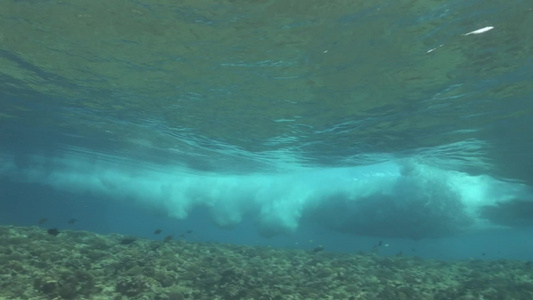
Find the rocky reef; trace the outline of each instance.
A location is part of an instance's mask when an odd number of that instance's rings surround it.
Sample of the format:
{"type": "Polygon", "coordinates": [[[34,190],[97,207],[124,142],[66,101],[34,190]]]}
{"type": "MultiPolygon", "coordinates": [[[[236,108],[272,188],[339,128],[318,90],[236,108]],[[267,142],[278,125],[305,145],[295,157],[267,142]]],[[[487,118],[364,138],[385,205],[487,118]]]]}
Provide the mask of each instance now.
{"type": "Polygon", "coordinates": [[[143,299],[150,300],[215,299],[366,299],[386,300],[449,299],[464,300],[485,299],[533,299],[533,263],[526,261],[489,261],[471,260],[447,262],[404,257],[384,257],[373,254],[342,254],[319,251],[288,250],[268,248],[168,240],[162,242],[139,239],[114,234],[104,235],[81,231],[62,231],[55,235],[37,227],[2,226],[0,230],[0,299],[143,299]]]}

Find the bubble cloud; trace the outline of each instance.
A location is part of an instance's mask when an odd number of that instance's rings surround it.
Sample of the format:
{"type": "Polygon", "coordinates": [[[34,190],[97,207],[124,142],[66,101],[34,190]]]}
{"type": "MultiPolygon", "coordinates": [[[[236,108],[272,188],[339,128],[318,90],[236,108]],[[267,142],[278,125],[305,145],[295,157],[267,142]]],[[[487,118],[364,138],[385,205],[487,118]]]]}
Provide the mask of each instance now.
{"type": "MultiPolygon", "coordinates": [[[[468,230],[476,230],[497,226],[482,212],[508,202],[527,197],[527,190],[522,184],[505,182],[486,176],[473,176],[463,173],[445,170],[422,164],[412,159],[360,167],[309,169],[282,174],[262,173],[241,175],[201,172],[163,166],[143,165],[67,155],[59,157],[34,156],[23,160],[5,156],[0,159],[0,173],[12,180],[50,186],[57,189],[74,193],[88,193],[161,211],[173,218],[185,219],[193,209],[202,208],[208,209],[214,223],[220,227],[231,228],[246,218],[252,219],[263,236],[271,236],[296,232],[301,225],[312,224],[339,231],[362,235],[403,237],[416,239],[452,235],[468,230]]],[[[492,209],[490,214],[502,218],[492,209]]]]}

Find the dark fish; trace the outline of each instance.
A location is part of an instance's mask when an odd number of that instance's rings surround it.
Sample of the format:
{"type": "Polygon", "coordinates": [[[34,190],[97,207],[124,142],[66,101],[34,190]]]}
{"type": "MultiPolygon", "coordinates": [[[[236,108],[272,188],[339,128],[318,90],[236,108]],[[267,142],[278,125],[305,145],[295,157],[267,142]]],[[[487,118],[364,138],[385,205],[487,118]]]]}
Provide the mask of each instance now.
{"type": "Polygon", "coordinates": [[[164,238],[164,242],[168,242],[172,240],[173,238],[173,236],[172,235],[168,235],[164,238]]]}
{"type": "Polygon", "coordinates": [[[41,218],[38,222],[38,224],[43,224],[47,222],[49,220],[46,218],[41,218]]]}
{"type": "Polygon", "coordinates": [[[188,234],[189,234],[193,233],[193,230],[190,230],[190,229],[185,232],[188,234]]]}
{"type": "Polygon", "coordinates": [[[70,218],[68,221],[68,224],[73,224],[78,220],[74,218],[70,218]]]}
{"type": "Polygon", "coordinates": [[[378,246],[382,246],[382,240],[380,240],[377,245],[378,246]]]}
{"type": "Polygon", "coordinates": [[[399,251],[398,254],[397,252],[395,256],[398,257],[402,257],[403,255],[403,251],[399,251]]]}
{"type": "Polygon", "coordinates": [[[60,233],[58,229],[56,228],[51,228],[47,230],[47,233],[51,235],[56,236],[60,233]]]}
{"type": "Polygon", "coordinates": [[[322,246],[319,246],[315,247],[312,251],[313,253],[317,253],[323,251],[324,249],[324,247],[322,246]]]}
{"type": "Polygon", "coordinates": [[[136,241],[136,238],[124,238],[120,240],[120,244],[123,245],[127,245],[131,244],[136,241]]]}
{"type": "Polygon", "coordinates": [[[154,234],[156,234],[156,235],[161,233],[162,231],[162,229],[156,229],[155,231],[154,229],[154,234]]]}

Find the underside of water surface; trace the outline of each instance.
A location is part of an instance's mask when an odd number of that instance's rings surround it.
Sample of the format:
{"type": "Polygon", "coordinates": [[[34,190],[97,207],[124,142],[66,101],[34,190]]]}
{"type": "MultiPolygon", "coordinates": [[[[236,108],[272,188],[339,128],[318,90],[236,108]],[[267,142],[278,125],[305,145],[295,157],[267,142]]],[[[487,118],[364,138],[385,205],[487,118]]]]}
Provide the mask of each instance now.
{"type": "MultiPolygon", "coordinates": [[[[430,1],[180,1],[106,1],[5,1],[0,12],[0,174],[4,187],[20,184],[51,188],[77,198],[89,196],[135,205],[183,221],[196,210],[204,211],[214,225],[228,230],[245,222],[264,237],[297,234],[301,228],[317,227],[346,235],[413,239],[439,238],[486,230],[531,227],[533,218],[533,179],[532,72],[532,6],[525,1],[430,1]]],[[[14,216],[8,207],[2,211],[3,219],[14,216]]]]}

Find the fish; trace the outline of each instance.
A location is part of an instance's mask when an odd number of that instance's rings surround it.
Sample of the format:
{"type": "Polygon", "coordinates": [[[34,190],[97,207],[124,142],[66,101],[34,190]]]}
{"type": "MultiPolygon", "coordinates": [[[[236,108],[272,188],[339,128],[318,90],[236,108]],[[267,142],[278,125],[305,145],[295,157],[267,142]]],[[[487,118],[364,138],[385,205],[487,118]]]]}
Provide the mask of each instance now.
{"type": "Polygon", "coordinates": [[[173,238],[173,236],[172,235],[168,235],[164,238],[164,242],[168,242],[172,240],[173,238]]]}
{"type": "Polygon", "coordinates": [[[56,236],[60,233],[58,229],[56,228],[51,228],[47,230],[47,233],[51,235],[56,236]]]}
{"type": "Polygon", "coordinates": [[[123,245],[127,245],[131,244],[136,241],[136,238],[124,238],[120,240],[120,244],[123,245]]]}
{"type": "Polygon", "coordinates": [[[312,250],[313,253],[317,253],[323,251],[324,249],[324,247],[320,245],[321,246],[318,246],[313,249],[312,250]]]}
{"type": "Polygon", "coordinates": [[[74,218],[70,218],[68,221],[68,224],[73,224],[78,220],[74,218]]]}
{"type": "Polygon", "coordinates": [[[38,222],[38,224],[43,224],[47,222],[49,220],[46,218],[41,218],[38,222]]]}
{"type": "Polygon", "coordinates": [[[156,231],[155,229],[153,233],[156,234],[156,235],[161,233],[162,231],[162,229],[156,229],[156,231]]]}

